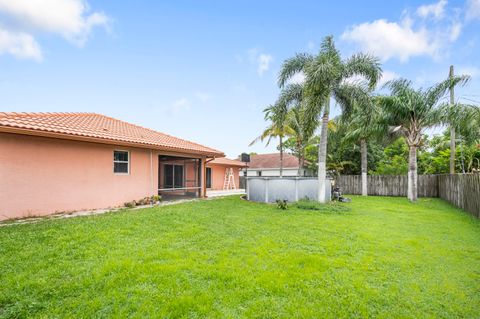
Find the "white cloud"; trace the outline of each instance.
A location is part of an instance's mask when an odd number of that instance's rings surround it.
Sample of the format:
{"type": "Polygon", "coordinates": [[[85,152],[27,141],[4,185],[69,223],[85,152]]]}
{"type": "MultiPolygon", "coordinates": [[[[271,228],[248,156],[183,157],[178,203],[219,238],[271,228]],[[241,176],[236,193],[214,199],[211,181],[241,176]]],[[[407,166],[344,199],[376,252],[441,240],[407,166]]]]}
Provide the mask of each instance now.
{"type": "Polygon", "coordinates": [[[168,115],[173,116],[177,115],[181,113],[190,109],[191,103],[189,99],[185,97],[181,97],[168,106],[164,107],[164,110],[168,115]]]}
{"type": "Polygon", "coordinates": [[[435,56],[438,50],[438,48],[426,29],[413,30],[411,25],[407,20],[403,20],[402,23],[390,22],[383,19],[372,21],[353,26],[342,34],[342,39],[357,43],[364,51],[372,52],[380,57],[383,61],[393,58],[397,58],[403,62],[407,61],[412,56],[428,55],[435,56]]]}
{"type": "Polygon", "coordinates": [[[190,104],[189,100],[187,98],[183,97],[179,99],[175,101],[174,100],[173,107],[176,109],[182,109],[189,108],[190,104]]]}
{"type": "Polygon", "coordinates": [[[400,78],[400,77],[401,76],[396,73],[395,72],[386,70],[382,73],[382,77],[379,81],[378,83],[378,87],[381,87],[386,83],[392,80],[400,78]]]}
{"type": "Polygon", "coordinates": [[[472,77],[473,78],[480,76],[480,69],[479,67],[471,66],[460,66],[462,67],[458,67],[455,71],[458,75],[468,75],[472,77]]]}
{"type": "MultiPolygon", "coordinates": [[[[7,18],[8,23],[4,23],[3,27],[4,31],[14,35],[22,35],[22,41],[36,44],[31,48],[35,47],[37,52],[26,56],[36,59],[41,55],[41,49],[34,37],[37,33],[49,33],[56,34],[79,46],[83,46],[91,33],[92,29],[98,26],[108,27],[109,22],[109,18],[104,14],[100,12],[91,12],[90,8],[86,0],[0,0],[0,13],[7,18]]],[[[14,51],[15,45],[13,44],[3,51],[22,58],[22,50],[14,51]]]]}
{"type": "MultiPolygon", "coordinates": [[[[267,71],[270,69],[270,65],[273,60],[273,56],[269,54],[263,53],[258,49],[256,48],[252,48],[247,51],[248,61],[252,64],[256,65],[258,75],[261,76],[267,71]]],[[[239,61],[239,59],[236,60],[239,61]]]]}
{"type": "Polygon", "coordinates": [[[447,6],[447,1],[445,0],[441,0],[436,3],[425,5],[418,7],[416,12],[419,16],[423,18],[427,18],[431,16],[436,19],[440,19],[444,17],[445,9],[446,4],[447,6]]]}
{"type": "Polygon", "coordinates": [[[453,42],[457,40],[461,33],[462,29],[462,24],[459,22],[454,22],[451,26],[449,32],[449,38],[450,42],[453,42]]]}
{"type": "Polygon", "coordinates": [[[264,74],[263,73],[269,70],[270,64],[272,62],[273,58],[273,56],[268,54],[260,54],[257,59],[258,65],[257,71],[260,76],[264,74]]]}
{"type": "Polygon", "coordinates": [[[459,15],[457,9],[448,9],[446,0],[440,0],[439,2],[432,4],[420,6],[413,15],[408,11],[403,11],[401,20],[397,22],[384,19],[380,19],[355,25],[345,30],[342,35],[342,39],[352,42],[358,45],[362,50],[370,52],[378,56],[384,61],[395,58],[403,62],[408,61],[411,57],[422,56],[427,56],[437,59],[448,55],[449,45],[457,40],[461,34],[463,25],[459,20],[459,15]],[[447,18],[446,13],[453,13],[447,18]],[[425,19],[432,16],[434,19],[425,19]]]}
{"type": "Polygon", "coordinates": [[[31,35],[21,32],[16,33],[5,30],[0,30],[0,54],[10,54],[18,58],[27,59],[33,59],[39,61],[42,59],[42,54],[39,45],[31,35]]]}
{"type": "Polygon", "coordinates": [[[290,83],[295,84],[303,84],[305,81],[305,74],[303,72],[299,72],[295,74],[288,80],[289,85],[290,83]]]}
{"type": "Polygon", "coordinates": [[[211,94],[204,92],[200,92],[200,91],[195,93],[195,97],[200,100],[200,101],[204,103],[210,100],[212,96],[211,95],[211,94]]]}
{"type": "Polygon", "coordinates": [[[466,15],[466,19],[469,20],[480,19],[480,0],[468,0],[467,3],[466,15]]]}

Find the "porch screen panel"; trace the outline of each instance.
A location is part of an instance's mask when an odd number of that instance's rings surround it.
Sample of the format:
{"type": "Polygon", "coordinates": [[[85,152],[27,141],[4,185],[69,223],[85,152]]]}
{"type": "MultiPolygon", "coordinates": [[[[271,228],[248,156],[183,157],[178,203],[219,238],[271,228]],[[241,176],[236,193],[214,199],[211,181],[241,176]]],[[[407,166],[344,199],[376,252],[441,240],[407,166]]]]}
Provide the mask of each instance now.
{"type": "Polygon", "coordinates": [[[200,179],[201,160],[197,158],[178,157],[165,155],[159,155],[159,193],[165,200],[186,197],[191,198],[200,196],[200,190],[201,186],[200,179]]]}
{"type": "Polygon", "coordinates": [[[165,164],[164,167],[164,188],[173,188],[174,184],[173,185],[174,167],[173,165],[165,164]]]}
{"type": "Polygon", "coordinates": [[[174,165],[174,187],[177,188],[182,188],[184,185],[184,166],[180,165],[174,165]]]}

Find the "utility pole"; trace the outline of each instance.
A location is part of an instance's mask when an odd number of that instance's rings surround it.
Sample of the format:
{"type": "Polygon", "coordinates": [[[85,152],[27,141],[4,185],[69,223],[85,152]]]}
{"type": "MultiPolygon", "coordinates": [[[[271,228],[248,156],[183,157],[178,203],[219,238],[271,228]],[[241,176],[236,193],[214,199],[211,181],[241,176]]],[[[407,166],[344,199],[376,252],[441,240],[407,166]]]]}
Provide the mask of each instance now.
{"type": "MultiPolygon", "coordinates": [[[[455,154],[456,148],[455,137],[456,139],[455,128],[452,121],[450,122],[450,174],[454,174],[455,172],[455,154]]],[[[450,103],[453,108],[454,102],[455,104],[454,95],[454,85],[450,86],[450,103]]],[[[451,79],[453,79],[454,75],[454,66],[452,65],[450,66],[449,77],[451,79]]]]}

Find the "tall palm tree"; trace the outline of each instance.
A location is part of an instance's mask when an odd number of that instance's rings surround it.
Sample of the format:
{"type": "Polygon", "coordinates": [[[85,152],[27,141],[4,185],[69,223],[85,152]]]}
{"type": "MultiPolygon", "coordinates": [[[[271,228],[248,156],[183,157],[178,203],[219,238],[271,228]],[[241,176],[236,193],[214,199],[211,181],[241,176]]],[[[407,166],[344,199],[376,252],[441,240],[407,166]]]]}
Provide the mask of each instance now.
{"type": "Polygon", "coordinates": [[[447,122],[446,111],[452,107],[449,103],[441,104],[440,101],[445,95],[449,88],[458,84],[463,84],[468,81],[468,77],[464,76],[455,76],[426,89],[414,89],[411,81],[401,79],[390,81],[386,85],[391,91],[391,95],[387,96],[379,97],[379,101],[385,112],[382,112],[385,122],[393,126],[392,132],[398,133],[404,136],[409,149],[408,186],[408,199],[412,201],[417,201],[417,148],[421,145],[423,133],[425,129],[447,122]]]}
{"type": "MultiPolygon", "coordinates": [[[[452,168],[452,157],[455,165],[455,155],[451,155],[456,152],[456,145],[458,141],[460,147],[461,155],[460,159],[461,163],[462,173],[465,173],[465,168],[463,152],[464,145],[465,143],[470,144],[477,139],[480,138],[480,122],[477,118],[480,109],[478,106],[458,103],[454,103],[445,109],[445,113],[446,121],[448,122],[450,131],[450,138],[448,141],[450,145],[450,168],[452,168]]],[[[450,173],[455,170],[450,169],[450,173]]]]}
{"type": "MultiPolygon", "coordinates": [[[[278,84],[282,89],[297,73],[303,73],[305,76],[304,98],[308,106],[308,112],[318,118],[323,111],[321,122],[321,134],[319,146],[318,167],[318,172],[319,192],[318,197],[320,202],[325,202],[326,186],[327,135],[327,128],[329,119],[330,107],[330,99],[340,100],[342,95],[355,93],[355,86],[346,82],[345,80],[354,76],[360,76],[365,78],[368,82],[370,87],[374,88],[381,75],[381,67],[378,59],[368,54],[356,54],[347,59],[343,59],[334,44],[333,37],[328,35],[321,43],[320,52],[316,55],[312,55],[304,53],[298,54],[284,62],[279,75],[278,84]]],[[[349,112],[346,108],[344,111],[349,112]]]]}
{"type": "Polygon", "coordinates": [[[250,143],[250,146],[257,142],[267,140],[267,146],[270,143],[272,138],[279,138],[280,160],[280,172],[279,170],[280,177],[283,177],[283,139],[288,136],[292,133],[292,129],[288,125],[287,116],[288,118],[288,110],[286,104],[277,101],[277,103],[271,105],[264,109],[265,119],[270,123],[266,129],[262,133],[262,134],[250,143]]]}
{"type": "MultiPolygon", "coordinates": [[[[451,105],[448,112],[448,123],[450,131],[450,174],[456,173],[455,172],[456,141],[459,140],[456,136],[456,132],[472,122],[473,119],[474,121],[475,111],[471,108],[475,108],[476,106],[460,104],[461,103],[455,103],[454,96],[455,85],[453,85],[449,88],[450,94],[450,103],[451,105]]],[[[449,78],[454,77],[454,68],[452,64],[450,67],[449,78]]],[[[462,169],[462,170],[464,174],[464,169],[462,169]]],[[[471,135],[470,133],[467,134],[471,135]]]]}
{"type": "Polygon", "coordinates": [[[368,185],[367,181],[368,167],[368,157],[367,144],[369,140],[378,139],[385,140],[388,135],[388,126],[383,123],[380,119],[381,110],[376,102],[371,90],[363,82],[360,86],[363,90],[363,94],[352,99],[347,99],[342,102],[350,104],[352,112],[339,117],[342,124],[347,128],[347,132],[344,137],[344,141],[347,141],[360,144],[361,162],[362,196],[368,196],[368,185]]]}

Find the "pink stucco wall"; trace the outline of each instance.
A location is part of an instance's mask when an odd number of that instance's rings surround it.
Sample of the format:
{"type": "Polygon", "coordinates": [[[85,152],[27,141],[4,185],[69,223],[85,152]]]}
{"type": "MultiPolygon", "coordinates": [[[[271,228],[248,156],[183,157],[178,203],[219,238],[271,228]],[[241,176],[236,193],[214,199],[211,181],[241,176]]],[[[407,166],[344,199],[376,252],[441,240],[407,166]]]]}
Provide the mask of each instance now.
{"type": "Polygon", "coordinates": [[[158,178],[158,153],[145,149],[82,142],[4,133],[0,133],[0,220],[14,218],[43,215],[60,212],[120,206],[125,202],[153,195],[157,192],[158,178]],[[130,174],[126,175],[113,174],[113,153],[114,149],[130,151],[130,174]]]}
{"type": "MultiPolygon", "coordinates": [[[[212,170],[211,190],[222,190],[223,188],[225,176],[225,171],[228,166],[215,164],[207,164],[207,167],[210,167],[212,170]]],[[[240,168],[238,167],[233,167],[233,172],[235,181],[235,185],[238,190],[239,187],[239,172],[240,168]]]]}

